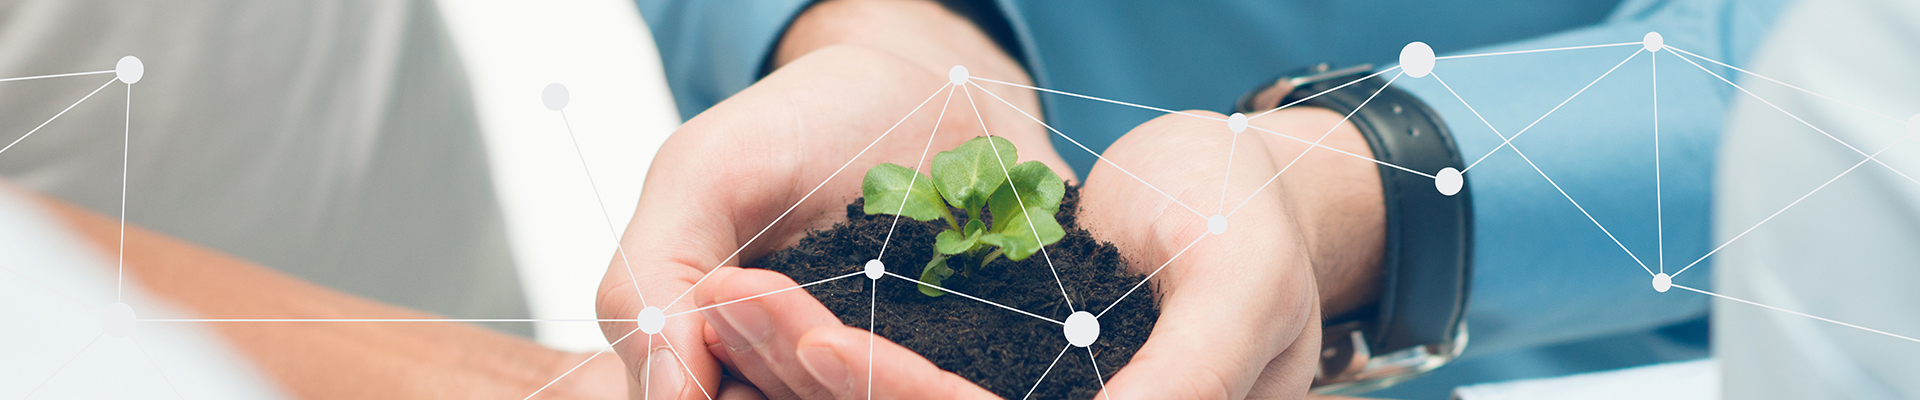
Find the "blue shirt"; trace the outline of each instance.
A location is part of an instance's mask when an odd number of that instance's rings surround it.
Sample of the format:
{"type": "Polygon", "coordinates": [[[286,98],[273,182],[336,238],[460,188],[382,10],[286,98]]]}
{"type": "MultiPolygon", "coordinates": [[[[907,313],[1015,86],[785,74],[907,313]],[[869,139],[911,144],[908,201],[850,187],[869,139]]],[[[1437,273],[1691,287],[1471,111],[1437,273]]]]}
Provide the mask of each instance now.
{"type": "MultiPolygon", "coordinates": [[[[1438,387],[1481,381],[1570,373],[1704,355],[1704,341],[1681,341],[1674,351],[1646,342],[1665,337],[1699,338],[1709,299],[1689,292],[1653,292],[1647,270],[1673,272],[1708,253],[1711,176],[1724,110],[1737,92],[1669,51],[1649,52],[1632,45],[1562,51],[1440,60],[1426,78],[1402,77],[1393,84],[1412,92],[1442,113],[1468,163],[1491,153],[1464,176],[1474,198],[1475,232],[1473,292],[1468,317],[1471,339],[1466,358],[1428,379],[1438,387]],[[1657,73],[1660,187],[1656,202],[1654,126],[1657,73]],[[1495,150],[1503,141],[1489,126],[1510,137],[1533,124],[1511,144],[1532,160],[1531,165],[1510,149],[1495,150]],[[1459,98],[1438,83],[1443,78],[1459,98]]],[[[995,3],[1005,13],[1028,69],[1041,87],[1173,109],[1228,110],[1235,98],[1281,72],[1316,63],[1391,65],[1407,42],[1423,41],[1443,55],[1639,42],[1647,32],[1661,32],[1666,45],[1739,66],[1764,36],[1785,0],[1469,1],[1283,1],[1111,2],[1002,0],[995,3]]],[[[682,116],[689,118],[753,82],[777,37],[806,1],[638,1],[655,37],[682,116]]],[[[1097,152],[1156,112],[1056,95],[1042,95],[1049,123],[1097,152]]],[[[1095,156],[1057,137],[1055,146],[1082,177],[1090,170],[1095,156]]],[[[1674,281],[1692,287],[1710,287],[1710,259],[1674,281]]],[[[1731,78],[1726,69],[1695,61],[1731,78]]]]}

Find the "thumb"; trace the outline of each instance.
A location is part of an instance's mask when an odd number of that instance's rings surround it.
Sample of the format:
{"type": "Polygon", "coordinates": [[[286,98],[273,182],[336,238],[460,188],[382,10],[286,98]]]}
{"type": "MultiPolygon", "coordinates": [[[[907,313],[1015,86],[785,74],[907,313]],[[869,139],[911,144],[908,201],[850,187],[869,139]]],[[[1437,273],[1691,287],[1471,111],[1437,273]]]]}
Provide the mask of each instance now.
{"type": "Polygon", "coordinates": [[[618,259],[603,281],[598,300],[599,318],[625,320],[600,323],[613,348],[627,364],[627,372],[634,382],[633,398],[688,400],[713,398],[721,382],[720,364],[704,347],[703,328],[706,323],[699,314],[690,312],[694,307],[692,300],[672,303],[678,294],[689,292],[693,281],[701,276],[688,272],[678,272],[688,268],[633,268],[638,280],[632,280],[618,259]],[[638,319],[645,319],[643,310],[659,309],[660,325],[655,332],[646,332],[638,319]]]}
{"type": "Polygon", "coordinates": [[[1104,399],[1164,399],[1169,398],[1234,399],[1293,393],[1282,397],[1300,396],[1310,387],[1320,344],[1319,315],[1310,277],[1292,275],[1293,284],[1283,284],[1274,289],[1220,284],[1199,285],[1192,281],[1170,286],[1160,318],[1146,343],[1106,385],[1104,399]],[[1287,287],[1303,287],[1307,290],[1291,290],[1287,287]],[[1265,291],[1263,295],[1242,292],[1265,291]]]}

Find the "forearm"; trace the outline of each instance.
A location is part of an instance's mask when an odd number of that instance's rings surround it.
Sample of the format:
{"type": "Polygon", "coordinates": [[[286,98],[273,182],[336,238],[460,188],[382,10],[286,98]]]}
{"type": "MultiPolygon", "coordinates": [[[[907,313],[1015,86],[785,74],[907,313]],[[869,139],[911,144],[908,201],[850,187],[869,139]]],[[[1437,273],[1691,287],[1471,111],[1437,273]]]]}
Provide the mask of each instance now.
{"type": "Polygon", "coordinates": [[[1022,83],[1030,83],[1025,70],[970,21],[949,11],[935,2],[926,0],[834,0],[820,3],[795,18],[774,54],[773,65],[777,67],[808,53],[829,46],[843,44],[859,45],[891,52],[911,60],[932,71],[944,73],[953,65],[965,65],[977,75],[1022,83]]]}
{"type": "MultiPolygon", "coordinates": [[[[815,5],[796,17],[782,38],[770,61],[775,68],[818,50],[837,45],[854,45],[890,53],[941,77],[945,77],[953,66],[966,66],[970,76],[1032,86],[1032,79],[1023,67],[969,20],[932,1],[924,0],[831,0],[815,5]]],[[[989,133],[1007,137],[1022,149],[1051,149],[1047,131],[1032,123],[1028,116],[1043,118],[1036,93],[1032,90],[982,82],[970,88],[971,101],[990,126],[989,133]],[[984,93],[978,93],[983,88],[1018,107],[1028,115],[1022,115],[984,93]]],[[[971,110],[959,101],[970,99],[956,94],[951,112],[966,113],[971,110]]],[[[1055,171],[1072,180],[1071,170],[1062,164],[1054,166],[1055,171]]]]}
{"type": "MultiPolygon", "coordinates": [[[[446,398],[513,397],[530,393],[582,358],[469,324],[446,322],[221,322],[208,324],[291,392],[306,398],[446,398]]],[[[320,287],[251,263],[137,227],[126,228],[125,253],[127,274],[147,289],[203,318],[340,319],[411,319],[440,317],[379,303],[320,287]]],[[[61,201],[41,196],[40,203],[109,255],[119,244],[119,224],[111,218],[61,201]]],[[[615,364],[583,370],[549,391],[564,393],[592,384],[601,392],[610,389],[618,397],[625,386],[615,364]],[[613,367],[612,375],[603,374],[604,367],[613,367]]]]}

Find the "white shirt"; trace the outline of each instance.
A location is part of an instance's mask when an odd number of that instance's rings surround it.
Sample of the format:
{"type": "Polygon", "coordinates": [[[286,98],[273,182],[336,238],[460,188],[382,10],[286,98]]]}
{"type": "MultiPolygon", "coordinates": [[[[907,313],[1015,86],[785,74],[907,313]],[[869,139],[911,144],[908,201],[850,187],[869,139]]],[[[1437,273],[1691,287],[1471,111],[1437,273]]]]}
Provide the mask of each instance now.
{"type": "MultiPolygon", "coordinates": [[[[1835,0],[1801,2],[1783,14],[1775,32],[1751,63],[1753,72],[1845,102],[1839,103],[1746,75],[1736,81],[1759,96],[1867,154],[1889,149],[1877,158],[1906,176],[1869,160],[1838,179],[1833,179],[1866,157],[1744,93],[1728,119],[1716,189],[1716,243],[1724,243],[1753,228],[1716,255],[1714,290],[1728,296],[1911,337],[1920,337],[1920,194],[1920,162],[1920,148],[1901,123],[1920,108],[1920,49],[1913,44],[1920,28],[1920,3],[1908,1],[1835,0]],[[1831,179],[1831,183],[1791,207],[1787,206],[1831,179]],[[1756,224],[1776,212],[1780,214],[1754,229],[1756,224]]],[[[1820,398],[1873,399],[1920,398],[1920,343],[1909,341],[1736,302],[1716,300],[1713,311],[1713,344],[1724,378],[1723,394],[1730,399],[1797,399],[1820,398]]]]}

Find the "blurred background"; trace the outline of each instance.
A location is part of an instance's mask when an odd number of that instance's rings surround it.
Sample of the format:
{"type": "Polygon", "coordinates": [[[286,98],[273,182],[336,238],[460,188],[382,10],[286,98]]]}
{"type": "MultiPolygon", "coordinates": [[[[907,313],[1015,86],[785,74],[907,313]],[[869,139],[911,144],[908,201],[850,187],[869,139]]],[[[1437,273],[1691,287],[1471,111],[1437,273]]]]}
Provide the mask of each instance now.
{"type": "MultiPolygon", "coordinates": [[[[142,318],[193,318],[130,279],[121,293],[112,254],[100,254],[14,192],[37,193],[196,244],[347,294],[454,319],[594,320],[596,296],[618,233],[626,230],[655,150],[681,123],[652,35],[632,0],[381,0],[247,1],[0,0],[0,79],[72,73],[87,75],[0,82],[0,200],[0,330],[0,393],[54,398],[278,396],[280,389],[203,326],[143,322],[137,342],[102,339],[103,304],[132,303],[142,318]],[[112,71],[125,55],[139,58],[145,77],[127,84],[112,71]],[[543,90],[555,82],[568,88],[564,112],[542,104],[543,90]]],[[[1825,127],[1847,142],[1884,142],[1903,114],[1877,111],[1918,109],[1915,46],[1920,7],[1892,1],[1800,2],[1786,12],[1752,70],[1873,109],[1838,104],[1783,86],[1750,86],[1767,104],[1744,98],[1731,103],[1715,190],[1716,244],[1782,208],[1807,188],[1839,183],[1722,253],[1713,282],[1723,293],[1900,332],[1920,332],[1920,318],[1899,318],[1916,303],[1920,253],[1920,182],[1899,172],[1920,170],[1911,148],[1888,152],[1886,169],[1869,165],[1846,180],[1827,180],[1858,158],[1803,124],[1825,127]]],[[[1687,361],[1566,377],[1485,383],[1452,392],[1466,398],[1722,398],[1744,398],[1764,394],[1786,398],[1901,398],[1916,386],[1880,378],[1913,373],[1920,345],[1737,303],[1715,301],[1712,358],[1694,348],[1687,361]]],[[[481,323],[486,329],[562,351],[591,353],[608,342],[593,321],[481,323]]],[[[1465,359],[1433,375],[1468,374],[1484,359],[1465,359]]],[[[1620,342],[1618,348],[1657,352],[1653,344],[1620,342]]]]}
{"type": "MultiPolygon", "coordinates": [[[[118,213],[122,107],[131,107],[127,220],[361,296],[458,318],[594,319],[594,295],[614,244],[607,228],[624,231],[655,148],[679,123],[650,35],[633,3],[621,0],[525,1],[463,0],[457,1],[180,2],[13,1],[0,4],[0,76],[13,77],[112,69],[120,56],[138,56],[146,66],[145,78],[123,94],[119,84],[93,95],[0,156],[0,172],[9,182],[111,215],[118,213]],[[541,105],[541,90],[550,83],[567,84],[573,97],[566,111],[579,153],[560,114],[541,105]],[[582,156],[598,185],[599,201],[582,170],[582,156]],[[495,249],[494,253],[468,254],[472,248],[495,249]]],[[[0,128],[11,141],[85,96],[111,74],[0,83],[0,128]]],[[[607,342],[593,322],[493,324],[559,349],[594,351],[607,342]]]]}
{"type": "MultiPolygon", "coordinates": [[[[471,80],[496,187],[507,222],[509,238],[533,319],[593,318],[594,299],[613,241],[605,230],[610,218],[614,231],[624,232],[635,207],[652,154],[680,122],[665,80],[652,38],[633,2],[621,0],[586,0],[554,2],[439,0],[447,25],[471,80]],[[603,218],[571,146],[561,138],[565,131],[558,116],[538,103],[540,91],[549,83],[566,84],[572,98],[565,110],[608,213],[603,218]]],[[[542,344],[574,351],[596,350],[607,343],[596,324],[572,322],[534,323],[536,336],[542,344]]]]}
{"type": "MultiPolygon", "coordinates": [[[[157,1],[0,1],[0,78],[112,70],[123,55],[140,58],[146,73],[136,84],[117,83],[114,73],[0,82],[0,131],[13,146],[0,155],[0,187],[46,195],[110,217],[121,213],[122,140],[126,141],[125,221],[353,295],[452,318],[594,319],[597,288],[615,246],[611,231],[625,231],[654,150],[680,124],[649,32],[631,0],[512,1],[464,0],[259,2],[238,0],[157,1]],[[542,105],[541,91],[551,83],[565,84],[572,95],[565,116],[542,105]]],[[[116,294],[113,254],[100,259],[47,217],[28,212],[0,217],[11,250],[0,251],[0,315],[11,334],[0,335],[0,393],[48,398],[118,398],[134,393],[163,396],[255,398],[274,394],[272,387],[243,384],[256,375],[202,327],[142,322],[144,347],[100,337],[100,306],[119,301],[134,305],[141,318],[193,317],[144,293],[133,278],[126,294],[116,294]],[[149,368],[168,370],[164,383],[149,368]]],[[[486,327],[566,351],[595,352],[608,344],[596,322],[485,323],[486,327]]]]}

